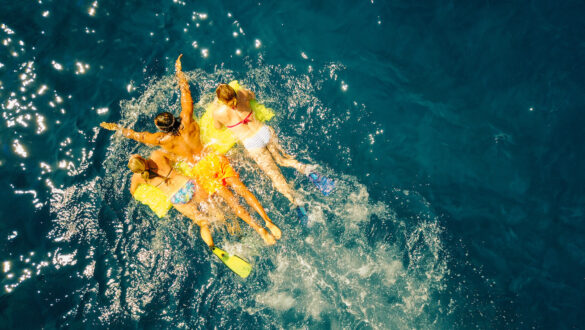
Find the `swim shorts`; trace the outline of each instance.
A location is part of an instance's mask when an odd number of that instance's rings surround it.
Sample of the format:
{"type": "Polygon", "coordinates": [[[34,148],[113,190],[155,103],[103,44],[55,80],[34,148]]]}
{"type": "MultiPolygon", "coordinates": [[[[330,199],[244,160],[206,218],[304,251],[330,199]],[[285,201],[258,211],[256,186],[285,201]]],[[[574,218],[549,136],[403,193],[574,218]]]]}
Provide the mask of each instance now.
{"type": "Polygon", "coordinates": [[[223,155],[221,155],[211,152],[204,157],[194,165],[188,167],[182,164],[180,166],[180,170],[186,175],[195,179],[201,188],[205,190],[208,194],[212,194],[222,187],[227,185],[226,180],[231,177],[239,177],[237,173],[231,166],[227,158],[223,155]]]}
{"type": "Polygon", "coordinates": [[[268,126],[264,125],[252,136],[245,139],[242,142],[244,146],[247,150],[262,148],[266,146],[270,142],[271,132],[268,126]]]}

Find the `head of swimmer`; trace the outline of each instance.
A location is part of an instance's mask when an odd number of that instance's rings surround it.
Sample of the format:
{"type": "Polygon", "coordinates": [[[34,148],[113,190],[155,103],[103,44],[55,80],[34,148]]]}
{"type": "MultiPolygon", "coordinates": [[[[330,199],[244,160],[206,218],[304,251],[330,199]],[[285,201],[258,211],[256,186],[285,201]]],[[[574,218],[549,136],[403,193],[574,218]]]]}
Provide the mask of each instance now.
{"type": "Polygon", "coordinates": [[[226,105],[234,109],[236,108],[237,104],[237,98],[235,90],[230,86],[226,84],[221,84],[217,87],[216,92],[216,93],[218,100],[219,100],[226,105]]]}
{"type": "Polygon", "coordinates": [[[151,176],[151,174],[157,175],[156,174],[150,171],[150,167],[147,160],[137,154],[133,154],[130,158],[127,165],[130,170],[134,173],[139,174],[141,175],[143,179],[148,180],[151,176]]]}
{"type": "Polygon", "coordinates": [[[162,131],[168,133],[178,134],[178,132],[180,125],[180,118],[175,118],[172,113],[166,112],[161,112],[155,117],[154,122],[157,128],[162,131]]]}

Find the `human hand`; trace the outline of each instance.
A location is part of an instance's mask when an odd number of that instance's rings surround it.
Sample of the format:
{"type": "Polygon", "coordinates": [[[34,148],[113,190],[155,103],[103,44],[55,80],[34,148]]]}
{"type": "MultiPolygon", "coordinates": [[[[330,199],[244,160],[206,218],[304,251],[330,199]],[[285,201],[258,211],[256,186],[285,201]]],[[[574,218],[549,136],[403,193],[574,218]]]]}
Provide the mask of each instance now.
{"type": "Polygon", "coordinates": [[[182,70],[181,60],[182,54],[180,54],[176,61],[175,66],[176,73],[177,72],[183,71],[182,70]]]}
{"type": "Polygon", "coordinates": [[[100,122],[100,127],[101,127],[108,130],[115,130],[119,129],[119,128],[118,124],[114,123],[110,123],[102,122],[101,124],[100,122]]]}

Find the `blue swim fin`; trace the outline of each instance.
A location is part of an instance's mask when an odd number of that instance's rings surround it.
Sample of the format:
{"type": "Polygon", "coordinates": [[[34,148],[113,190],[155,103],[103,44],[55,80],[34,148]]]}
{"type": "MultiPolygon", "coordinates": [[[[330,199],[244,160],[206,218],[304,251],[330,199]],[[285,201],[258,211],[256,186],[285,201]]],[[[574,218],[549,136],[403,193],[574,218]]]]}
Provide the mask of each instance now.
{"type": "Polygon", "coordinates": [[[315,172],[313,172],[308,175],[310,181],[313,182],[322,193],[326,196],[328,196],[333,190],[335,186],[335,181],[326,177],[315,172]]]}
{"type": "Polygon", "coordinates": [[[307,212],[304,206],[297,206],[296,209],[297,215],[301,224],[302,225],[306,227],[308,224],[308,217],[307,212]]]}

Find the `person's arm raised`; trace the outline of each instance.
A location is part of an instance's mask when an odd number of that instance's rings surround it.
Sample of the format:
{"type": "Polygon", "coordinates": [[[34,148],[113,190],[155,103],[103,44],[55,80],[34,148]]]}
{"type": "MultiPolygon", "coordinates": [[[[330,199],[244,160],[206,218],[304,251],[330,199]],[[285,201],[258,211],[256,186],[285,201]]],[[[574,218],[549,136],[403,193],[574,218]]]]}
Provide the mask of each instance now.
{"type": "Polygon", "coordinates": [[[145,132],[137,132],[133,130],[128,128],[124,128],[115,123],[110,123],[102,122],[100,125],[102,128],[115,131],[121,131],[122,135],[126,137],[134,140],[139,142],[151,145],[158,145],[156,146],[162,145],[161,141],[167,134],[160,132],[155,133],[145,132]]]}
{"type": "Polygon", "coordinates": [[[193,122],[193,102],[189,88],[189,84],[185,75],[182,71],[181,59],[182,55],[181,53],[176,61],[175,65],[176,75],[179,84],[181,95],[181,109],[180,117],[182,122],[187,124],[193,122]]]}

